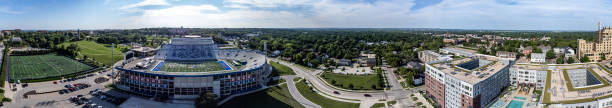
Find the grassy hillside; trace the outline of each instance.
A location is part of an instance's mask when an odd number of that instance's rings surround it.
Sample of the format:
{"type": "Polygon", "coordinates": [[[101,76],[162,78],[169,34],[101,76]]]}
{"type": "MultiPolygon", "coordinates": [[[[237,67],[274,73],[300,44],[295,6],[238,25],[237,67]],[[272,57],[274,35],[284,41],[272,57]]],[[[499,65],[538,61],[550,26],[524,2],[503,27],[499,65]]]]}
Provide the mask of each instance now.
{"type": "Polygon", "coordinates": [[[248,108],[246,107],[253,108],[301,108],[305,107],[303,106],[292,97],[289,92],[286,84],[283,84],[283,85],[272,87],[265,90],[250,94],[237,97],[225,103],[218,107],[225,108],[248,108]]]}
{"type": "Polygon", "coordinates": [[[275,72],[272,74],[279,74],[274,76],[290,75],[296,75],[294,71],[290,68],[284,65],[280,64],[276,62],[271,61],[270,64],[273,68],[273,72],[275,72]]]}
{"type": "Polygon", "coordinates": [[[118,45],[116,45],[116,47],[114,51],[114,60],[111,60],[111,45],[107,44],[100,44],[93,41],[76,41],[78,42],[65,43],[59,44],[64,46],[65,47],[69,46],[72,43],[77,43],[79,47],[81,50],[79,55],[78,58],[82,58],[85,54],[86,55],[90,58],[92,58],[99,62],[100,62],[106,65],[107,67],[118,61],[123,59],[123,55],[120,49],[125,48],[118,45]]]}

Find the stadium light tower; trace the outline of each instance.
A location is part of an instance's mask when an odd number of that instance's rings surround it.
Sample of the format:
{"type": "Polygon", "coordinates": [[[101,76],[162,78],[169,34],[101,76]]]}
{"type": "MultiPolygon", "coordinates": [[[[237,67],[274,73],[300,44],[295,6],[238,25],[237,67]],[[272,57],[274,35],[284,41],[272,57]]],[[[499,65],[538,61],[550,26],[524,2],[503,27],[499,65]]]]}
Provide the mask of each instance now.
{"type": "Polygon", "coordinates": [[[114,69],[113,68],[115,63],[114,62],[114,45],[116,44],[112,43],[111,46],[111,63],[112,63],[110,67],[111,69],[111,74],[113,74],[109,77],[111,77],[111,82],[114,86],[114,79],[113,75],[115,74],[114,71],[114,69]]]}
{"type": "Polygon", "coordinates": [[[263,48],[264,46],[263,50],[266,56],[268,56],[267,51],[267,41],[264,41],[264,44],[263,48]]]}

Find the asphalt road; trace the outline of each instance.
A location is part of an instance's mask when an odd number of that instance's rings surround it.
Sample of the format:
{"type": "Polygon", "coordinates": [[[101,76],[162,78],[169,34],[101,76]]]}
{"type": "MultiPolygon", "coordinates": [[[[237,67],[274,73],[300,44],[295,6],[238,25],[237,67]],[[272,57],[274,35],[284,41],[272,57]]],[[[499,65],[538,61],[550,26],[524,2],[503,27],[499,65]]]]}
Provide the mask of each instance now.
{"type": "Polygon", "coordinates": [[[303,97],[296,87],[294,81],[292,80],[296,77],[293,75],[290,75],[286,76],[281,76],[281,78],[285,80],[289,91],[293,98],[307,108],[322,108],[322,107],[314,103],[313,103],[307,99],[303,97]]]}
{"type": "MultiPolygon", "coordinates": [[[[303,69],[294,65],[293,63],[282,61],[277,60],[276,58],[272,58],[271,60],[287,66],[294,70],[298,76],[305,78],[307,80],[316,88],[321,92],[336,97],[347,99],[354,99],[361,100],[362,103],[368,101],[378,100],[383,99],[390,101],[394,100],[397,101],[398,105],[393,105],[401,108],[410,107],[415,107],[414,102],[410,99],[409,94],[415,93],[423,88],[418,87],[416,88],[412,88],[409,90],[405,90],[400,84],[397,79],[397,77],[392,72],[396,68],[383,68],[386,72],[387,79],[392,89],[388,90],[375,92],[366,92],[368,93],[353,91],[345,91],[330,87],[332,85],[327,85],[322,80],[318,78],[317,74],[321,72],[320,70],[311,71],[303,69]],[[365,97],[364,94],[370,94],[372,97],[365,97]],[[338,94],[333,94],[334,90],[340,93],[338,94]]],[[[336,100],[343,101],[342,99],[334,99],[336,100]]]]}

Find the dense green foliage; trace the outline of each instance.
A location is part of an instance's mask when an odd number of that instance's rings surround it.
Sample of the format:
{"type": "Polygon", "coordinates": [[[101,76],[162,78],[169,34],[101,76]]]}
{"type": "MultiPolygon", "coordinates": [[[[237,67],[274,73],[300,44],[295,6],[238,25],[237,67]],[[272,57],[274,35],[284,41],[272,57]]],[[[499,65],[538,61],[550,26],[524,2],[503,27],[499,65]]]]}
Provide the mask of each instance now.
{"type": "MultiPolygon", "coordinates": [[[[497,44],[491,44],[490,41],[484,41],[474,38],[468,38],[471,42],[462,42],[463,46],[472,48],[483,54],[495,55],[497,51],[517,52],[521,46],[526,47],[530,46],[534,48],[534,53],[547,53],[536,47],[541,45],[555,47],[570,47],[575,49],[577,45],[577,39],[593,40],[595,33],[591,32],[560,32],[538,31],[480,31],[458,30],[436,30],[424,31],[393,29],[265,29],[267,30],[255,29],[266,32],[259,37],[251,37],[248,42],[239,43],[253,49],[263,50],[263,42],[267,43],[269,52],[278,50],[282,52],[281,56],[298,64],[306,65],[310,63],[316,66],[320,64],[327,66],[334,66],[334,63],[325,57],[340,59],[356,59],[362,51],[368,53],[372,53],[377,54],[378,64],[384,58],[390,66],[400,66],[407,62],[416,60],[416,52],[423,50],[436,50],[445,46],[442,41],[442,37],[434,37],[430,34],[476,34],[480,36],[487,35],[494,35],[507,37],[528,39],[528,41],[518,40],[505,40],[497,44]],[[544,36],[551,37],[549,41],[538,40],[544,36]],[[491,48],[486,48],[481,45],[492,45],[491,48]]],[[[250,29],[240,29],[237,34],[242,34],[250,29]]],[[[232,34],[235,30],[223,31],[227,34],[232,34]]],[[[523,56],[520,52],[518,56],[523,56]]],[[[456,37],[447,37],[451,39],[456,37]]]]}
{"type": "MultiPolygon", "coordinates": [[[[16,42],[10,41],[6,44],[13,47],[23,47],[28,46],[36,48],[45,48],[54,49],[51,47],[53,47],[57,44],[66,42],[72,40],[77,40],[78,38],[76,34],[77,33],[59,32],[13,32],[14,36],[12,37],[18,37],[22,39],[23,40],[19,42],[15,41],[16,42]]],[[[85,33],[81,33],[84,37],[85,33]]],[[[9,38],[9,36],[6,37],[9,38]]]]}
{"type": "Polygon", "coordinates": [[[407,86],[412,87],[414,86],[413,83],[414,85],[413,81],[413,77],[418,74],[422,74],[424,69],[412,69],[400,67],[401,68],[396,68],[398,69],[394,71],[394,73],[405,79],[406,83],[407,86]]]}
{"type": "Polygon", "coordinates": [[[403,59],[410,60],[408,61],[416,60],[416,52],[414,48],[437,50],[444,46],[440,38],[433,37],[425,35],[408,32],[396,31],[379,31],[375,30],[355,31],[348,30],[328,31],[324,30],[318,31],[281,30],[280,30],[277,30],[262,36],[250,38],[248,42],[244,43],[248,48],[263,50],[263,43],[267,41],[269,52],[277,50],[282,51],[281,57],[289,58],[294,62],[298,64],[306,65],[310,63],[317,67],[317,64],[332,65],[331,61],[321,57],[328,56],[332,58],[345,59],[354,59],[358,57],[361,52],[378,54],[377,55],[380,64],[380,58],[384,57],[391,66],[399,66],[403,63],[403,59]]]}
{"type": "Polygon", "coordinates": [[[0,86],[4,87],[4,82],[6,79],[6,75],[8,71],[8,63],[9,65],[8,61],[9,51],[10,47],[5,47],[4,51],[3,52],[2,62],[1,69],[2,69],[0,75],[0,86]]]}
{"type": "Polygon", "coordinates": [[[209,108],[216,107],[217,102],[216,98],[217,98],[216,94],[215,94],[211,92],[205,92],[207,93],[203,93],[197,98],[196,98],[195,102],[195,106],[199,108],[209,108]]]}

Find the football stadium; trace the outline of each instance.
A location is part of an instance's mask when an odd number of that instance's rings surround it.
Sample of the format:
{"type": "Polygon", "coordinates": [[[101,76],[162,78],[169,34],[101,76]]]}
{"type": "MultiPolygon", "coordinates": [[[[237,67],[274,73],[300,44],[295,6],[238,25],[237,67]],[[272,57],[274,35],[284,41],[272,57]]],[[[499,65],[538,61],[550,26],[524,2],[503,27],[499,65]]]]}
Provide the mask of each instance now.
{"type": "Polygon", "coordinates": [[[212,92],[221,98],[258,89],[264,86],[268,82],[271,68],[267,63],[267,59],[265,55],[257,51],[239,50],[222,50],[217,48],[217,46],[210,37],[187,36],[179,38],[172,38],[170,42],[161,46],[159,51],[154,55],[150,57],[136,57],[128,58],[114,69],[119,70],[114,83],[117,88],[137,94],[154,97],[173,99],[196,99],[201,93],[208,92],[212,92]]]}

